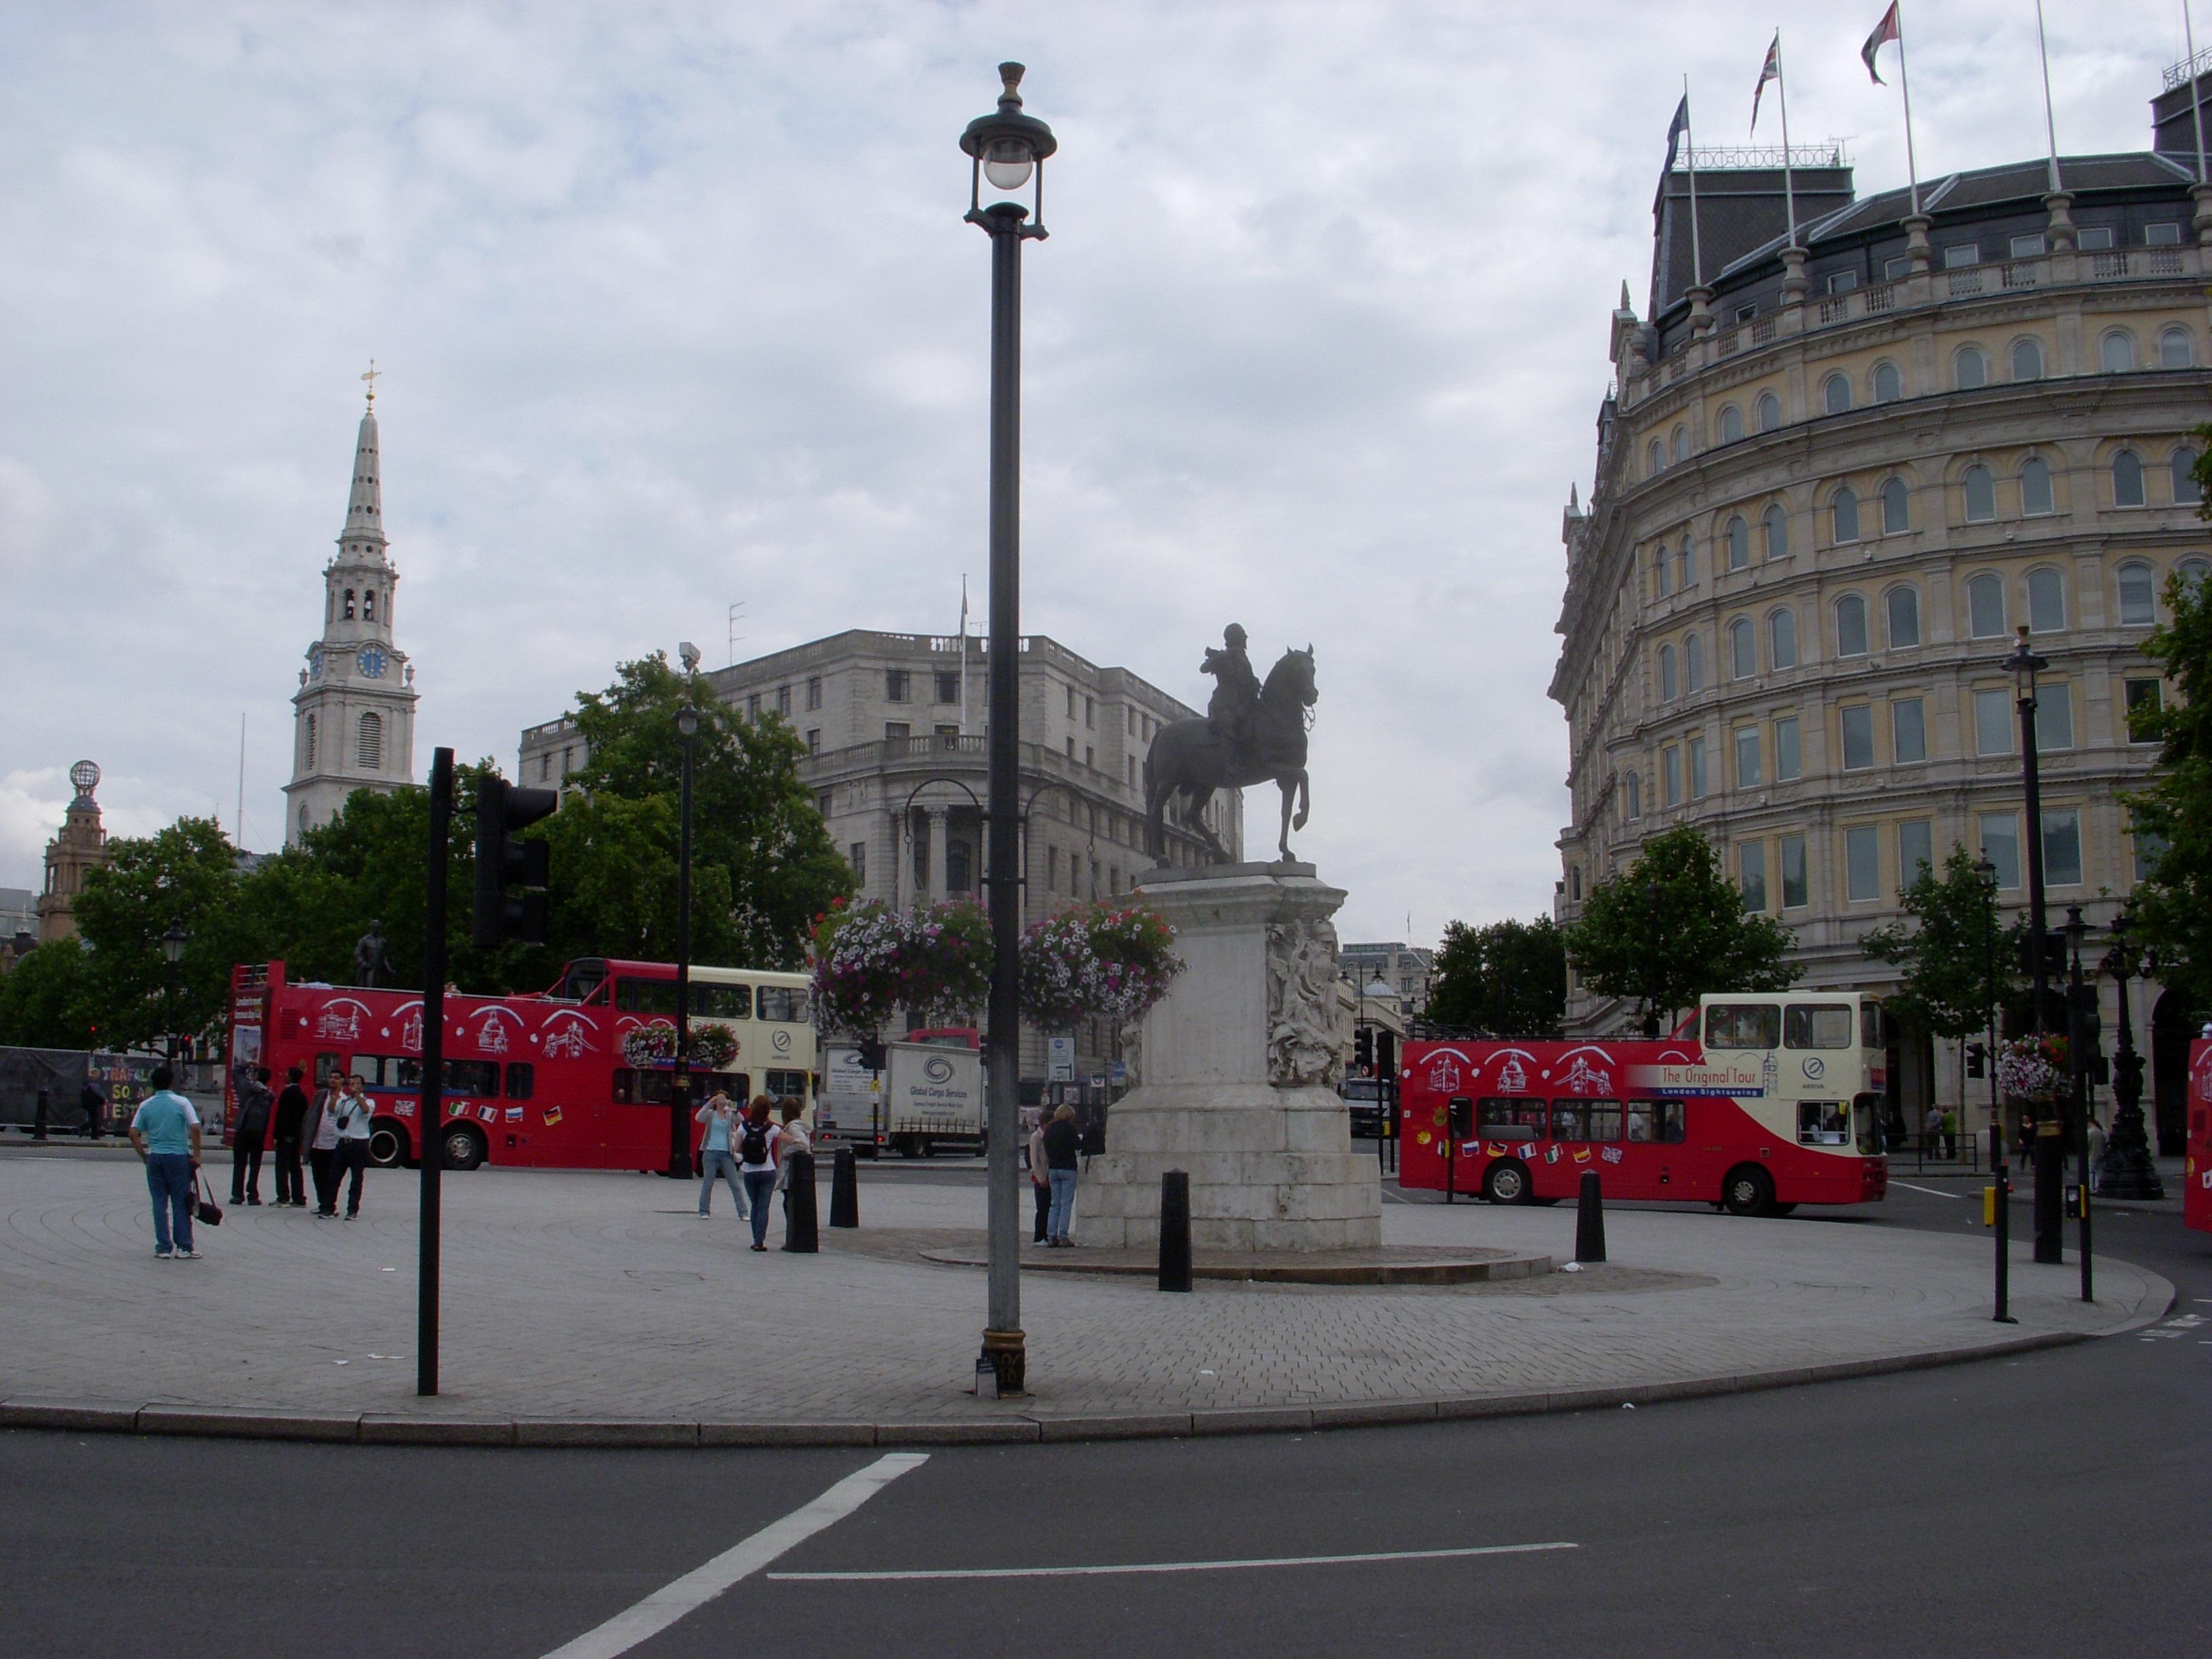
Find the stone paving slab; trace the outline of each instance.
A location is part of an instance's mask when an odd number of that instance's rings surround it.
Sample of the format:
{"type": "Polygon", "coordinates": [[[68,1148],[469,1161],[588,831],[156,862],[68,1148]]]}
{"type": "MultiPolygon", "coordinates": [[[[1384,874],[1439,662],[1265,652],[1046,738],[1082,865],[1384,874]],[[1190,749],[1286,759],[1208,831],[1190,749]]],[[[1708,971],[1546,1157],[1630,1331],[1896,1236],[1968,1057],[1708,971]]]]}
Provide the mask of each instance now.
{"type": "MultiPolygon", "coordinates": [[[[2100,1302],[2079,1304],[2074,1268],[2033,1266],[2024,1242],[2012,1267],[2015,1328],[1990,1322],[1988,1241],[1882,1226],[1862,1212],[1759,1221],[1696,1212],[1616,1211],[1607,1218],[1612,1263],[1585,1273],[1460,1286],[1316,1286],[1213,1281],[1170,1297],[1133,1279],[1035,1274],[1023,1283],[1032,1393],[1022,1401],[978,1401],[969,1385],[983,1318],[983,1273],[917,1260],[912,1241],[981,1228],[984,1194],[975,1185],[864,1183],[862,1233],[813,1255],[751,1253],[722,1193],[713,1220],[695,1217],[695,1189],[641,1175],[488,1170],[447,1177],[441,1395],[415,1395],[415,1177],[374,1170],[361,1222],[318,1222],[300,1210],[238,1209],[200,1237],[201,1261],[155,1261],[146,1192],[136,1163],[48,1154],[0,1157],[0,1423],[193,1433],[265,1432],[380,1442],[489,1444],[884,1444],[1254,1431],[1583,1408],[1772,1386],[1979,1357],[2121,1332],[2164,1316],[2173,1298],[2165,1279],[2107,1257],[2099,1263],[2100,1302]]],[[[1385,1244],[1401,1249],[1571,1256],[1572,1212],[1394,1204],[1384,1208],[1385,1244]]]]}

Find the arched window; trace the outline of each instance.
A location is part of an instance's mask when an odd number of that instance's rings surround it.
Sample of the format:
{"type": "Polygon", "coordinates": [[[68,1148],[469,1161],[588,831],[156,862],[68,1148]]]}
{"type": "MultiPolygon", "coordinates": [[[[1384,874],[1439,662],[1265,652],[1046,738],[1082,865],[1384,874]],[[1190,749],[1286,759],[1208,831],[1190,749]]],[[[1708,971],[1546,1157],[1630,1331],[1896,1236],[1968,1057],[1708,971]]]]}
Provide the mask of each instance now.
{"type": "Polygon", "coordinates": [[[2004,596],[2002,580],[1994,574],[1984,573],[1971,579],[1966,585],[1971,636],[1977,639],[2002,638],[2006,633],[2004,596]]]}
{"type": "Polygon", "coordinates": [[[1626,816],[1632,820],[1640,818],[1642,811],[1640,775],[1636,770],[1631,769],[1626,775],[1626,816]]]}
{"type": "Polygon", "coordinates": [[[374,590],[366,590],[364,593],[363,619],[373,623],[375,620],[376,593],[374,590]]]}
{"type": "Polygon", "coordinates": [[[2113,330],[2105,334],[2100,340],[2100,363],[2105,373],[2125,373],[2133,371],[2136,366],[2135,350],[2131,337],[2125,331],[2113,330]]]}
{"type": "Polygon", "coordinates": [[[1695,574],[1693,567],[1693,550],[1690,539],[1686,537],[1677,545],[1675,558],[1676,586],[1680,590],[1686,590],[1692,584],[1695,574]]]}
{"type": "MultiPolygon", "coordinates": [[[[1750,538],[1748,526],[1742,516],[1735,515],[1729,520],[1724,533],[1727,553],[1728,568],[1732,571],[1747,568],[1750,562],[1750,538]]],[[[2181,475],[2177,462],[2177,478],[2181,475]]]]}
{"type": "Polygon", "coordinates": [[[1731,678],[1741,679],[1753,678],[1757,671],[1755,634],[1752,623],[1747,618],[1738,618],[1729,623],[1729,634],[1731,678]]]}
{"type": "Polygon", "coordinates": [[[1856,657],[1869,654],[1867,607],[1863,598],[1851,593],[1838,599],[1835,607],[1837,642],[1837,654],[1840,657],[1856,657]]]}
{"type": "Polygon", "coordinates": [[[2195,472],[2199,459],[2198,451],[2184,445],[2173,450],[2169,461],[2173,501],[2178,505],[2194,505],[2202,503],[2203,494],[2195,472]]]}
{"type": "Polygon", "coordinates": [[[1771,392],[1761,393],[1756,403],[1756,415],[1758,428],[1762,433],[1779,429],[1783,422],[1782,405],[1778,396],[1771,392]]]}
{"type": "Polygon", "coordinates": [[[1683,653],[1685,690],[1692,694],[1704,689],[1704,667],[1701,636],[1692,632],[1685,639],[1683,653]]]}
{"type": "Polygon", "coordinates": [[[362,770],[380,770],[381,755],[381,722],[380,715],[371,711],[361,715],[358,729],[357,764],[362,770]]]}
{"type": "Polygon", "coordinates": [[[1921,642],[1917,589],[1908,586],[1899,586],[1889,591],[1886,603],[1888,646],[1892,650],[1917,647],[1921,642]]]}
{"type": "Polygon", "coordinates": [[[1678,694],[1678,686],[1675,648],[1672,644],[1663,644],[1659,648],[1658,659],[1660,697],[1663,701],[1672,701],[1678,694]]]}
{"type": "Polygon", "coordinates": [[[1762,516],[1765,542],[1764,555],[1767,561],[1785,557],[1789,556],[1788,519],[1784,510],[1778,503],[1769,507],[1762,516]]]}
{"type": "Polygon", "coordinates": [[[1872,379],[1874,397],[1876,404],[1900,400],[1902,394],[1901,374],[1894,362],[1885,361],[1875,364],[1872,379]]]}
{"type": "Polygon", "coordinates": [[[1851,408],[1851,391],[1850,380],[1844,374],[1832,374],[1823,382],[1822,392],[1825,410],[1831,415],[1846,412],[1851,408]]]}
{"type": "Polygon", "coordinates": [[[2192,592],[2212,574],[2212,560],[2193,556],[2179,561],[2173,570],[2185,591],[2192,592]]]}
{"type": "Polygon", "coordinates": [[[349,620],[354,619],[356,613],[356,593],[352,588],[343,589],[342,616],[342,619],[349,620]]]}
{"type": "Polygon", "coordinates": [[[1910,530],[1908,488],[1902,478],[1893,477],[1883,483],[1880,492],[1885,534],[1902,533],[1910,530]]]}
{"type": "Polygon", "coordinates": [[[2051,472],[2048,465],[2039,457],[2030,456],[2021,465],[2021,477],[2023,512],[2029,515],[2049,514],[2055,511],[2051,472]]]}
{"type": "Polygon", "coordinates": [[[1988,521],[1996,518],[1996,509],[1993,476],[1987,466],[1977,463],[1967,469],[1963,478],[1966,516],[1969,522],[1988,521]]]}
{"type": "Polygon", "coordinates": [[[1674,429],[1672,434],[1672,451],[1673,459],[1675,464],[1681,464],[1688,459],[1690,452],[1686,428],[1678,424],[1674,429]]]}
{"type": "Polygon", "coordinates": [[[2161,332],[2159,341],[2160,368],[2168,369],[2191,368],[2193,362],[2193,345],[2191,337],[2186,329],[2177,325],[2168,327],[2161,332]]]}
{"type": "Polygon", "coordinates": [[[1770,659],[1774,669],[1779,671],[1795,667],[1797,661],[1796,617],[1794,611],[1786,608],[1776,611],[1770,617],[1770,659]]]}
{"type": "Polygon", "coordinates": [[[2118,567],[2119,621],[2124,625],[2148,625],[2156,623],[2154,574],[2150,564],[2132,561],[2118,567]]]}
{"type": "Polygon", "coordinates": [[[1719,415],[1719,428],[1721,441],[1724,445],[1740,441],[1744,434],[1743,419],[1741,411],[1738,406],[1732,404],[1723,406],[1719,415]]]}
{"type": "Polygon", "coordinates": [[[309,828],[309,811],[307,805],[302,804],[298,811],[298,827],[301,835],[303,838],[309,828]]]}
{"type": "Polygon", "coordinates": [[[2063,578],[2058,569],[2045,566],[2030,571],[2027,582],[2031,629],[2039,634],[2063,631],[2066,626],[2063,578]]]}
{"type": "Polygon", "coordinates": [[[1988,383],[1987,359],[1978,348],[1969,346],[1960,349],[1954,357],[1954,383],[1957,388],[1963,390],[1981,388],[1988,383]]]}
{"type": "Polygon", "coordinates": [[[2025,337],[2014,342],[2011,350],[2011,378],[2015,381],[2033,381],[2043,378],[2043,362],[2039,343],[2034,337],[2025,337]]]}
{"type": "Polygon", "coordinates": [[[302,763],[304,770],[311,770],[315,767],[317,757],[317,715],[311,712],[305,716],[303,726],[303,744],[302,763]]]}
{"type": "Polygon", "coordinates": [[[1664,468],[1664,451],[1661,441],[1656,438],[1651,441],[1649,447],[1647,476],[1656,477],[1664,468]]]}
{"type": "Polygon", "coordinates": [[[1837,543],[1856,542],[1860,535],[1858,499],[1853,490],[1846,486],[1838,489],[1832,498],[1833,538],[1837,543]]]}
{"type": "Polygon", "coordinates": [[[2114,455],[2112,466],[2114,501],[2118,507],[2140,507],[2145,504],[2143,469],[2140,457],[2132,450],[2122,449],[2114,455]]]}
{"type": "Polygon", "coordinates": [[[1657,547],[1654,556],[1654,564],[1656,595],[1664,598],[1670,592],[1670,584],[1668,547],[1662,541],[1657,547]]]}

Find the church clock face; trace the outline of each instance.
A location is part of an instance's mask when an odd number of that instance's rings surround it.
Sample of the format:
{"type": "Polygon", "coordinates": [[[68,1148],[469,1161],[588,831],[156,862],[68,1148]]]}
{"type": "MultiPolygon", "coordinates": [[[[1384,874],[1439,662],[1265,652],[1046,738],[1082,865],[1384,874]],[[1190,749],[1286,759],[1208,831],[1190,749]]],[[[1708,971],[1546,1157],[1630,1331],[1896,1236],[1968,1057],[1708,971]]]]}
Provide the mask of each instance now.
{"type": "Polygon", "coordinates": [[[357,666],[363,678],[374,679],[383,678],[390,659],[380,647],[372,646],[361,651],[357,657],[357,666]]]}
{"type": "Polygon", "coordinates": [[[319,680],[322,678],[324,669],[324,659],[322,652],[317,650],[311,653],[310,660],[312,678],[319,680]]]}

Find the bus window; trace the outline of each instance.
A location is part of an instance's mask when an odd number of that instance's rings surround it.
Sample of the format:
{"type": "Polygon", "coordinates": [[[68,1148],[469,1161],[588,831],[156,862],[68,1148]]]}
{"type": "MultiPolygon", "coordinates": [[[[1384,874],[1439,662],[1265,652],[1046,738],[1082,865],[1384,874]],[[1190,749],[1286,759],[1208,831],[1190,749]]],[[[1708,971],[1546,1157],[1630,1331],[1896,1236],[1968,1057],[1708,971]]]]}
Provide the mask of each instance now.
{"type": "Polygon", "coordinates": [[[328,1085],[334,1077],[345,1075],[340,1069],[341,1054],[332,1052],[318,1052],[315,1057],[314,1068],[315,1085],[318,1090],[328,1085]]]}
{"type": "Polygon", "coordinates": [[[605,967],[598,963],[570,964],[567,975],[558,994],[561,998],[582,1002],[588,1000],[605,986],[607,977],[605,967]]]}
{"type": "Polygon", "coordinates": [[[1623,1133],[1623,1110],[1620,1102],[1610,1100],[1592,1100],[1587,1103],[1586,1115],[1587,1139],[1595,1142],[1620,1141],[1623,1133]]]}
{"type": "Polygon", "coordinates": [[[677,1011],[677,988],[674,980],[652,980],[625,978],[617,982],[615,1004],[619,1011],[673,1016],[677,1011]]]}
{"type": "Polygon", "coordinates": [[[1613,1141],[1622,1138],[1623,1111],[1621,1103],[1614,1099],[1577,1099],[1553,1101],[1552,1139],[1563,1142],[1613,1141]]]}
{"type": "Polygon", "coordinates": [[[1846,1108],[1843,1102],[1806,1100],[1798,1103],[1798,1140],[1802,1145],[1842,1146],[1849,1142],[1849,1123],[1846,1108]]]}
{"type": "Polygon", "coordinates": [[[1792,1005],[1785,1012],[1784,1024],[1784,1047],[1794,1049],[1845,1049],[1853,1047],[1853,1011],[1848,1004],[1792,1005]]]}
{"type": "Polygon", "coordinates": [[[623,1104],[634,1103],[635,1072],[626,1067],[617,1067],[612,1072],[611,1093],[613,1103],[623,1104]]]}
{"type": "MultiPolygon", "coordinates": [[[[500,1066],[497,1061],[447,1060],[444,1063],[446,1094],[487,1098],[497,1098],[500,1092],[500,1066]]],[[[419,1058],[409,1057],[387,1060],[386,1085],[419,1091],[422,1085],[422,1063],[419,1058]]]]}
{"type": "Polygon", "coordinates": [[[611,1094],[615,1103],[667,1107],[672,1097],[672,1075],[670,1072],[656,1071],[638,1072],[628,1067],[617,1067],[613,1070],[611,1094]]]}
{"type": "Polygon", "coordinates": [[[808,1073],[802,1070],[771,1070],[764,1073],[764,1088],[766,1092],[779,1098],[795,1098],[805,1101],[808,1073]]]}
{"type": "Polygon", "coordinates": [[[702,1102],[718,1091],[727,1095],[733,1103],[748,1103],[750,1097],[750,1074],[714,1073],[694,1075],[692,1091],[695,1101],[702,1102]]]}
{"type": "Polygon", "coordinates": [[[805,1024],[809,1018],[806,992],[799,988],[762,986],[758,993],[758,1018],[765,1021],[805,1024]]]}
{"type": "Polygon", "coordinates": [[[1456,1141],[1473,1138],[1474,1132],[1474,1109],[1473,1100],[1465,1097],[1452,1097],[1449,1101],[1449,1135],[1456,1141]]]}
{"type": "Polygon", "coordinates": [[[1584,1102],[1578,1100],[1558,1100],[1553,1103],[1551,1123],[1551,1139],[1565,1142],[1577,1142],[1584,1139],[1583,1109],[1584,1102]]]}
{"type": "Polygon", "coordinates": [[[1647,1099],[1627,1102],[1626,1109],[1626,1139],[1632,1142],[1680,1143],[1684,1139],[1684,1103],[1674,1100],[1647,1099]]]}
{"type": "Polygon", "coordinates": [[[1886,1150],[1881,1121],[1881,1096],[1871,1093],[1864,1093],[1855,1097],[1853,1115],[1856,1127],[1856,1149],[1863,1156],[1880,1155],[1886,1150]]]}
{"type": "Polygon", "coordinates": [[[1709,1048],[1735,1049],[1769,1049],[1779,1045],[1782,1012],[1777,1004],[1723,1003],[1711,1005],[1706,1011],[1705,1044],[1709,1048]]]}
{"type": "Polygon", "coordinates": [[[1514,1098],[1486,1097],[1480,1101],[1478,1122],[1481,1137],[1504,1141],[1528,1141],[1541,1139],[1545,1126],[1546,1109],[1543,1102],[1514,1098]]]}
{"type": "Polygon", "coordinates": [[[752,1012],[752,994],[750,986],[740,984],[703,983],[693,981],[690,987],[693,1013],[703,1018],[735,1020],[750,1018],[752,1012]]]}
{"type": "Polygon", "coordinates": [[[1869,1050],[1884,1049],[1882,1010],[1878,1003],[1868,1001],[1861,1004],[1861,1046],[1869,1050]]]}
{"type": "Polygon", "coordinates": [[[532,1097],[534,1091],[534,1064],[530,1062],[508,1062],[505,1069],[506,1079],[505,1096],[509,1099],[526,1100],[532,1097]]]}

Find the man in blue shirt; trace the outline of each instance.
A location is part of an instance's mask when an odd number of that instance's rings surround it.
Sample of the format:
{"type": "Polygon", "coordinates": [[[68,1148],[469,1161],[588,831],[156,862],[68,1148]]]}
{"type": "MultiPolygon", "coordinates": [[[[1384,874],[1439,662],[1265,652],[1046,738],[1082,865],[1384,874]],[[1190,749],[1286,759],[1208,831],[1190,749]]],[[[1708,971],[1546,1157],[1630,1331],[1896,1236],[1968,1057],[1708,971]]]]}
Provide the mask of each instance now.
{"type": "Polygon", "coordinates": [[[174,1079],[171,1066],[156,1066],[150,1079],[156,1091],[138,1106],[128,1134],[146,1168],[152,1206],[157,1260],[200,1259],[193,1245],[192,1224],[195,1177],[201,1150],[201,1125],[192,1105],[172,1088],[174,1079]]]}

